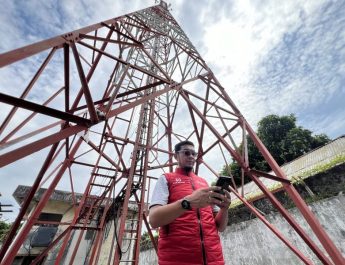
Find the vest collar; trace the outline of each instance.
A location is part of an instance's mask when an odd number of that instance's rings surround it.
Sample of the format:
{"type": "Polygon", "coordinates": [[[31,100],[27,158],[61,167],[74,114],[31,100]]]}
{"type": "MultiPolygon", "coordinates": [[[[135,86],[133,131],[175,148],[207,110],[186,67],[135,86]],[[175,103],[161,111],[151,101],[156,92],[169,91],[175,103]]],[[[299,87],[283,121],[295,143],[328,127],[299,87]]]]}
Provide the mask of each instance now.
{"type": "Polygon", "coordinates": [[[182,175],[189,176],[193,176],[194,174],[194,172],[192,171],[188,173],[182,168],[178,167],[175,168],[175,173],[182,175]]]}

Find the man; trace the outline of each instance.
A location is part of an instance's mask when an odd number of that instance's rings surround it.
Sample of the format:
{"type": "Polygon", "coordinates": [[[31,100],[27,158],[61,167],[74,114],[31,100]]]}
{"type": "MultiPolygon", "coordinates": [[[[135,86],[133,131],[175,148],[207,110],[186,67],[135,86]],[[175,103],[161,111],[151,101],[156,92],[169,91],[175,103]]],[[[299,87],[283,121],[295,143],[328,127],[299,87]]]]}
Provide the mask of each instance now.
{"type": "Polygon", "coordinates": [[[175,147],[175,152],[174,156],[178,163],[178,166],[173,173],[167,173],[161,176],[158,180],[153,193],[150,206],[149,221],[152,227],[156,228],[160,227],[158,246],[158,259],[159,265],[183,265],[185,264],[220,265],[224,264],[223,256],[218,231],[224,231],[226,227],[228,219],[228,209],[231,202],[229,192],[225,191],[225,196],[215,191],[220,191],[220,187],[209,187],[206,181],[193,173],[196,155],[193,142],[187,141],[179,142],[175,147]]]}

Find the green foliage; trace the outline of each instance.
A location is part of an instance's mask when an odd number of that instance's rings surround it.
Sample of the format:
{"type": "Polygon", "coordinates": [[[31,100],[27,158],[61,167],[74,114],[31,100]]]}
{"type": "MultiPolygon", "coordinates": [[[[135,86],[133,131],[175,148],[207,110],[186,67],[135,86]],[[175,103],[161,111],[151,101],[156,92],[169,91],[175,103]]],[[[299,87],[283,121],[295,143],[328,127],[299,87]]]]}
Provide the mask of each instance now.
{"type": "Polygon", "coordinates": [[[312,145],[312,149],[314,149],[318,147],[322,146],[329,142],[330,140],[328,136],[324,134],[319,134],[321,135],[315,135],[313,138],[312,145]]]}
{"type": "Polygon", "coordinates": [[[141,241],[151,240],[150,239],[149,234],[147,231],[145,232],[141,235],[141,241]]]}
{"type": "Polygon", "coordinates": [[[282,164],[282,163],[286,162],[282,156],[282,140],[286,138],[288,134],[291,129],[296,128],[296,117],[292,114],[288,116],[282,116],[280,117],[276,115],[269,115],[265,117],[258,122],[258,131],[257,133],[259,137],[269,151],[276,160],[278,164],[282,164]]]}
{"type": "MultiPolygon", "coordinates": [[[[258,130],[257,134],[263,143],[280,166],[318,147],[322,146],[330,141],[326,134],[322,134],[313,136],[311,131],[303,128],[300,126],[296,126],[296,118],[293,114],[285,116],[269,115],[261,119],[258,123],[258,130]]],[[[271,171],[269,166],[249,136],[247,136],[247,143],[249,162],[251,168],[263,171],[271,171]]],[[[230,175],[229,171],[231,172],[237,185],[241,185],[241,169],[235,160],[227,167],[225,165],[220,173],[224,175],[230,175]]],[[[245,183],[250,181],[249,178],[245,179],[245,183]]],[[[242,148],[242,143],[240,146],[240,151],[242,148]]]]}
{"type": "Polygon", "coordinates": [[[282,162],[287,162],[293,160],[293,159],[298,157],[311,150],[312,148],[313,138],[311,134],[311,131],[304,129],[300,127],[295,127],[297,128],[292,128],[286,135],[286,136],[281,142],[281,152],[280,157],[282,160],[282,162]]]}
{"type": "MultiPolygon", "coordinates": [[[[151,241],[151,239],[148,232],[146,232],[142,234],[140,244],[140,250],[143,251],[149,249],[153,247],[153,245],[151,241]]],[[[158,234],[153,234],[154,240],[155,240],[157,244],[158,242],[158,234]]]]}
{"type": "Polygon", "coordinates": [[[5,237],[9,231],[9,230],[11,226],[10,224],[0,220],[0,242],[4,242],[2,241],[6,238],[5,237]]]}

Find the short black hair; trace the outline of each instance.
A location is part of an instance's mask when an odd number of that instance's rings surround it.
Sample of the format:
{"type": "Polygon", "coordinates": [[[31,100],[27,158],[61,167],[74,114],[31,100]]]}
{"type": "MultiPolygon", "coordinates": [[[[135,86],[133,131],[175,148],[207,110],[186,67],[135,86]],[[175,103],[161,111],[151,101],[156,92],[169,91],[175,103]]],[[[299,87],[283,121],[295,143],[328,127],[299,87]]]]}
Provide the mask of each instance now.
{"type": "Polygon", "coordinates": [[[180,148],[184,145],[190,145],[194,146],[194,143],[190,141],[186,140],[185,141],[179,142],[179,143],[175,145],[175,153],[176,153],[182,149],[180,148]]]}

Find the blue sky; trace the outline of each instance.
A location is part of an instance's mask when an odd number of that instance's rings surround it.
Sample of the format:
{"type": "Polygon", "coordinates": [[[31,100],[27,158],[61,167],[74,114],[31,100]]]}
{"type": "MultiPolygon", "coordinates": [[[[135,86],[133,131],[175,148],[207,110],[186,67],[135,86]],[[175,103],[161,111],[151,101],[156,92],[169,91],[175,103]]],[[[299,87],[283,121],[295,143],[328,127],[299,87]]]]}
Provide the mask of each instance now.
{"type": "MultiPolygon", "coordinates": [[[[173,15],[215,74],[251,125],[255,128],[258,121],[263,117],[269,114],[287,115],[293,113],[297,116],[298,124],[318,134],[325,133],[331,138],[335,138],[345,133],[345,19],[342,12],[345,8],[345,1],[294,0],[284,1],[269,0],[261,1],[228,1],[212,0],[193,1],[180,0],[170,1],[173,15]]],[[[0,20],[0,53],[4,52],[114,17],[153,5],[155,1],[109,1],[86,0],[82,1],[33,0],[29,1],[18,0],[16,1],[1,1],[0,20]]],[[[9,70],[0,70],[0,91],[11,94],[18,94],[22,79],[34,72],[33,63],[9,70]]],[[[1,203],[13,203],[11,196],[18,182],[10,181],[5,185],[3,180],[13,172],[5,167],[0,170],[1,203]]],[[[20,183],[28,185],[33,181],[23,178],[20,183]]],[[[1,105],[2,110],[7,106],[1,105]]],[[[4,117],[3,111],[0,118],[4,117]]]]}

